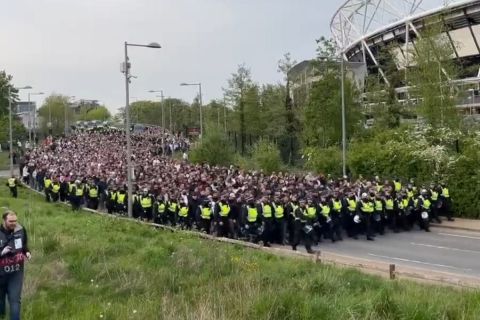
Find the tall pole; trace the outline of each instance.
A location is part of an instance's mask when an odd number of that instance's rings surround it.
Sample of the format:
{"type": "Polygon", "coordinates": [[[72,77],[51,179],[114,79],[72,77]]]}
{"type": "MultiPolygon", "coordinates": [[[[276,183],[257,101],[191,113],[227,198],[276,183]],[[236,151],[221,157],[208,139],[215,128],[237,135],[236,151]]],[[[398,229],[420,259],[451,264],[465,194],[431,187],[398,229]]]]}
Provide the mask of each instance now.
{"type": "Polygon", "coordinates": [[[131,167],[132,169],[131,160],[131,149],[130,126],[130,117],[129,94],[129,72],[130,68],[128,60],[127,42],[124,43],[125,59],[124,65],[125,71],[125,76],[126,98],[126,105],[125,109],[126,115],[125,128],[127,144],[127,185],[128,189],[127,206],[128,217],[132,217],[132,174],[131,167]]]}
{"type": "Polygon", "coordinates": [[[341,54],[341,93],[342,115],[342,172],[344,177],[346,174],[346,125],[345,104],[345,98],[344,77],[344,60],[343,51],[341,54]]]}
{"type": "Polygon", "coordinates": [[[171,101],[169,101],[169,129],[170,133],[174,132],[172,130],[172,108],[171,101]]]}
{"type": "Polygon", "coordinates": [[[13,146],[12,139],[13,141],[12,126],[12,115],[11,96],[11,88],[12,87],[8,86],[8,96],[9,116],[9,146],[10,166],[10,176],[13,176],[13,146]]]}
{"type": "Polygon", "coordinates": [[[30,91],[28,94],[28,99],[29,117],[29,124],[28,128],[29,132],[29,140],[30,148],[32,145],[32,111],[30,109],[30,91]]]}
{"type": "Polygon", "coordinates": [[[200,82],[199,85],[199,98],[200,108],[199,106],[200,114],[200,137],[203,138],[203,113],[202,108],[203,110],[202,92],[202,86],[200,82]]]}
{"type": "Polygon", "coordinates": [[[68,131],[67,133],[68,129],[68,119],[67,121],[68,113],[69,101],[67,101],[67,103],[64,108],[64,135],[66,138],[68,131]]]}
{"type": "Polygon", "coordinates": [[[223,99],[224,105],[224,130],[226,134],[227,131],[227,109],[226,100],[225,98],[223,99]]]}
{"type": "Polygon", "coordinates": [[[160,94],[161,100],[161,114],[162,128],[164,131],[165,127],[165,119],[164,102],[164,95],[163,90],[160,90],[161,96],[160,94]]]}

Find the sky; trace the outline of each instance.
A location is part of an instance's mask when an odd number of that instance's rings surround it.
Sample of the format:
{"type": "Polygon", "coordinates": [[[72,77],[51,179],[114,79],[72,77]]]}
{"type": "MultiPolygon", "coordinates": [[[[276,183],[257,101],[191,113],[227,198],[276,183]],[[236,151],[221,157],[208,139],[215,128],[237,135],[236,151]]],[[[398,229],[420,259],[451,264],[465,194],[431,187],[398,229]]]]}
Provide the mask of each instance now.
{"type": "MultiPolygon", "coordinates": [[[[316,40],[322,36],[330,37],[330,19],[344,0],[76,0],[2,0],[0,4],[0,69],[12,75],[14,86],[33,86],[32,92],[45,92],[44,96],[31,96],[40,107],[45,97],[53,93],[73,96],[77,99],[94,99],[107,106],[112,113],[125,105],[125,81],[119,67],[124,59],[124,42],[142,44],[157,42],[161,45],[161,49],[129,47],[128,52],[132,68],[131,73],[137,77],[130,85],[131,100],[159,100],[147,90],[163,90],[166,97],[180,98],[190,103],[198,93],[196,87],[180,87],[181,82],[201,82],[204,104],[213,99],[221,99],[228,80],[241,64],[245,64],[251,71],[253,80],[259,84],[280,82],[283,76],[277,72],[277,63],[287,51],[298,62],[315,57],[316,40]]],[[[27,100],[27,92],[21,92],[20,99],[27,100]]],[[[440,0],[427,1],[441,3],[440,0]]]]}

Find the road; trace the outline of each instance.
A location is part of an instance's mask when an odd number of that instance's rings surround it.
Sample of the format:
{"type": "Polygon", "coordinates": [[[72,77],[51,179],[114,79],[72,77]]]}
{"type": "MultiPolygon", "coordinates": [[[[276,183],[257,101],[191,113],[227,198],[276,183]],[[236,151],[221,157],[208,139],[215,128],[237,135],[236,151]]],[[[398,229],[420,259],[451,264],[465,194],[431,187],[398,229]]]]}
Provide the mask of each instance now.
{"type": "MultiPolygon", "coordinates": [[[[360,237],[359,240],[347,239],[343,241],[334,243],[325,240],[313,249],[351,257],[396,264],[398,266],[404,266],[432,270],[466,276],[480,277],[480,233],[438,228],[431,228],[432,232],[416,231],[397,233],[388,233],[384,236],[377,236],[375,241],[366,241],[365,237],[360,237]]],[[[303,252],[305,247],[299,247],[303,252]]]]}

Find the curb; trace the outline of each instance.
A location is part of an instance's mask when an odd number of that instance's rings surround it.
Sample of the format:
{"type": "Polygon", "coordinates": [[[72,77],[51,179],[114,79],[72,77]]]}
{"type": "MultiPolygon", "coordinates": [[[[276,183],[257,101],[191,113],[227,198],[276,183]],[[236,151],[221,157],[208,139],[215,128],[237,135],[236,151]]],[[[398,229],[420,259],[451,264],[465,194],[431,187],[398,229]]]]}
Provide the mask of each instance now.
{"type": "Polygon", "coordinates": [[[480,232],[480,229],[470,228],[467,227],[453,226],[442,224],[431,223],[431,227],[448,229],[455,230],[467,231],[474,232],[480,232]]]}
{"type": "MultiPolygon", "coordinates": [[[[137,220],[127,217],[114,215],[99,211],[81,207],[80,211],[84,211],[110,218],[124,220],[177,233],[182,233],[196,236],[205,239],[229,244],[238,245],[247,248],[254,249],[279,256],[309,260],[317,264],[331,265],[343,268],[353,268],[363,273],[379,276],[393,280],[398,279],[412,280],[418,282],[440,285],[470,289],[476,289],[480,288],[480,278],[465,276],[443,272],[411,267],[398,266],[384,262],[360,258],[341,255],[330,251],[317,251],[314,255],[299,251],[295,251],[281,247],[265,247],[261,245],[234,239],[218,237],[200,232],[194,231],[183,230],[168,226],[137,220]]],[[[29,185],[21,184],[26,188],[42,196],[42,192],[32,189],[29,185]]],[[[56,203],[69,207],[68,203],[60,202],[56,203]]]]}

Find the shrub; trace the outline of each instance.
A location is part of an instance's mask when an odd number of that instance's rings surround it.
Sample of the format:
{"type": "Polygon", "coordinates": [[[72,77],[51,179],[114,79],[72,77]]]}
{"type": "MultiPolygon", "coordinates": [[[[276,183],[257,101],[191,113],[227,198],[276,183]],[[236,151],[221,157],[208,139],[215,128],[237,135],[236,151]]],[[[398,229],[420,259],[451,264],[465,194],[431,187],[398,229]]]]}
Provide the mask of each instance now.
{"type": "Polygon", "coordinates": [[[196,146],[194,146],[189,155],[192,162],[197,163],[207,162],[211,165],[228,165],[234,162],[234,154],[229,141],[222,131],[213,127],[207,128],[205,136],[200,140],[196,146]]]}
{"type": "Polygon", "coordinates": [[[270,173],[281,170],[282,162],[280,152],[276,144],[272,142],[267,140],[261,139],[253,146],[252,151],[252,159],[256,167],[263,170],[266,173],[270,173]]]}
{"type": "Polygon", "coordinates": [[[305,148],[303,158],[305,161],[305,165],[306,169],[325,174],[330,173],[336,175],[341,175],[341,150],[337,147],[331,147],[323,149],[321,148],[305,148]]]}

